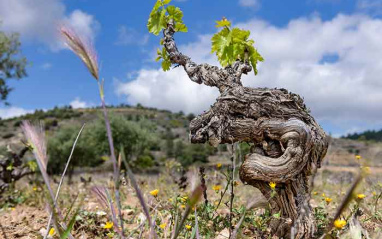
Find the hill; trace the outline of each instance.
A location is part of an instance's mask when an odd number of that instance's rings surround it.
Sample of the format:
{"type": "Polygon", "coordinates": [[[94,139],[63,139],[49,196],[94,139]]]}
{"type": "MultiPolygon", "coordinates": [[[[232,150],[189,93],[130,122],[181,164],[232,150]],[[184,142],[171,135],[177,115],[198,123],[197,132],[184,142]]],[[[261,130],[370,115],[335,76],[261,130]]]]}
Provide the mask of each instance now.
{"type": "MultiPolygon", "coordinates": [[[[119,115],[130,121],[138,121],[144,119],[149,121],[155,125],[155,130],[159,137],[160,141],[152,153],[159,164],[164,164],[164,159],[175,158],[187,161],[187,164],[197,161],[202,162],[208,162],[212,165],[218,162],[228,163],[229,156],[224,146],[214,149],[207,145],[190,145],[188,138],[188,127],[190,120],[194,118],[194,114],[186,115],[183,112],[175,113],[165,110],[160,110],[153,108],[147,108],[140,105],[134,107],[126,105],[121,105],[117,107],[108,107],[110,114],[119,115]]],[[[20,127],[22,120],[29,120],[33,122],[42,122],[47,132],[48,137],[53,136],[55,132],[66,125],[88,123],[93,122],[101,117],[101,108],[73,109],[70,107],[55,108],[47,111],[37,110],[34,113],[19,117],[4,120],[0,120],[0,148],[9,145],[13,148],[21,147],[21,141],[23,137],[20,127]]],[[[367,141],[352,140],[359,139],[356,134],[342,138],[331,138],[328,152],[323,164],[326,166],[341,166],[348,167],[357,166],[358,162],[355,159],[355,155],[360,155],[369,161],[368,163],[372,166],[382,167],[382,143],[367,141]]],[[[382,131],[368,131],[358,135],[364,136],[368,139],[377,139],[376,135],[382,135],[382,131]]],[[[248,150],[248,145],[243,145],[243,150],[248,150]]]]}
{"type": "Polygon", "coordinates": [[[361,133],[357,133],[349,134],[348,135],[343,137],[343,138],[357,140],[365,141],[365,140],[369,141],[382,142],[382,129],[378,131],[372,130],[368,130],[361,133]]]}

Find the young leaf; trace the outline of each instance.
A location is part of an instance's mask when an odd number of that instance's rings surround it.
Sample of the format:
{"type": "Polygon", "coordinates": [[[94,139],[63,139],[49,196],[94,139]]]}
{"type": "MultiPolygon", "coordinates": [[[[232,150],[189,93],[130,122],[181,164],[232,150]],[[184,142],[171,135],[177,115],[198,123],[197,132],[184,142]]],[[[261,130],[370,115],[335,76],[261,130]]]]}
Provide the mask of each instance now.
{"type": "Polygon", "coordinates": [[[232,40],[232,36],[231,32],[228,28],[224,28],[219,32],[215,34],[212,38],[212,49],[211,53],[217,52],[216,53],[219,61],[223,67],[227,65],[229,61],[229,56],[232,51],[233,53],[233,49],[231,45],[232,40]]]}
{"type": "Polygon", "coordinates": [[[176,22],[182,23],[183,13],[180,9],[179,7],[172,6],[168,6],[167,8],[167,12],[170,18],[174,20],[176,22]]]}
{"type": "Polygon", "coordinates": [[[159,35],[160,32],[165,28],[167,24],[166,19],[166,9],[163,8],[162,10],[159,10],[151,12],[148,22],[147,26],[150,33],[152,33],[155,35],[159,35]]]}
{"type": "Polygon", "coordinates": [[[175,26],[175,30],[178,32],[187,32],[188,30],[188,29],[185,24],[181,23],[179,23],[177,22],[175,26]]]}
{"type": "Polygon", "coordinates": [[[231,26],[231,22],[229,21],[225,18],[224,18],[220,21],[216,21],[217,25],[216,24],[216,28],[226,27],[230,27],[231,26]]]}
{"type": "Polygon", "coordinates": [[[166,71],[170,70],[171,64],[171,62],[167,60],[163,60],[161,66],[162,64],[162,68],[165,72],[166,71]]]}

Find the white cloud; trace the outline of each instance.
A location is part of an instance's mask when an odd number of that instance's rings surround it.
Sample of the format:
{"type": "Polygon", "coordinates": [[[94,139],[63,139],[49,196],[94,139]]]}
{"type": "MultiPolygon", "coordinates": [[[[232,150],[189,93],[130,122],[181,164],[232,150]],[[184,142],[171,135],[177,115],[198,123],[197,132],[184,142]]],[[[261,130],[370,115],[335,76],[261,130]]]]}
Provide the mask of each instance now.
{"type": "Polygon", "coordinates": [[[260,3],[259,0],[239,0],[239,5],[243,7],[246,7],[258,9],[260,7],[260,3]]]}
{"type": "Polygon", "coordinates": [[[94,41],[95,36],[98,31],[100,27],[100,25],[97,20],[93,16],[86,13],[80,10],[74,10],[69,16],[64,19],[64,23],[66,23],[70,26],[77,32],[87,39],[94,41]]]}
{"type": "Polygon", "coordinates": [[[0,117],[1,119],[5,119],[19,116],[24,115],[28,113],[32,113],[33,112],[32,110],[28,110],[18,107],[12,107],[14,106],[10,107],[0,108],[0,117]]]}
{"type": "Polygon", "coordinates": [[[87,108],[92,106],[94,104],[88,103],[86,102],[81,100],[80,97],[76,97],[73,101],[70,102],[70,106],[75,109],[82,108],[87,108]]]}
{"type": "Polygon", "coordinates": [[[42,64],[41,67],[43,70],[49,70],[52,66],[52,64],[47,62],[47,63],[42,64]]]}
{"type": "Polygon", "coordinates": [[[181,68],[177,68],[168,72],[164,72],[161,70],[139,70],[137,79],[126,84],[121,82],[117,83],[116,91],[118,95],[127,95],[128,102],[134,105],[138,103],[148,106],[176,111],[191,112],[200,112],[202,106],[215,101],[215,99],[218,95],[218,90],[191,82],[186,74],[181,68]]]}
{"type": "MultiPolygon", "coordinates": [[[[382,81],[380,77],[382,73],[382,44],[380,40],[380,34],[382,30],[382,20],[360,15],[339,15],[329,21],[323,21],[317,16],[292,20],[284,27],[277,27],[261,20],[254,20],[244,23],[238,24],[238,27],[249,29],[259,51],[265,57],[265,62],[260,64],[258,76],[254,76],[252,72],[242,79],[244,85],[254,87],[285,88],[304,97],[307,105],[318,120],[328,122],[333,125],[349,122],[346,130],[366,124],[375,127],[381,126],[382,110],[382,81]],[[338,55],[338,60],[330,63],[320,62],[326,55],[338,55]]],[[[160,70],[140,70],[135,80],[125,83],[119,83],[117,92],[121,95],[127,95],[128,102],[169,109],[175,111],[200,112],[208,109],[217,95],[217,90],[206,86],[200,86],[190,81],[182,69],[178,68],[165,73],[160,70]]],[[[198,63],[208,62],[217,65],[216,57],[210,54],[210,35],[199,36],[199,41],[186,45],[180,46],[180,49],[198,63]]]]}
{"type": "Polygon", "coordinates": [[[134,29],[123,25],[118,28],[118,38],[116,42],[114,43],[117,45],[128,45],[132,44],[139,45],[146,45],[149,39],[149,35],[147,34],[141,35],[134,29]]]}
{"type": "Polygon", "coordinates": [[[79,10],[75,10],[67,16],[65,13],[65,6],[61,0],[8,0],[0,0],[0,19],[2,26],[5,31],[16,32],[20,33],[22,38],[46,44],[53,50],[62,49],[62,45],[59,41],[57,25],[61,23],[69,24],[77,31],[89,38],[93,40],[96,32],[99,27],[98,23],[93,16],[79,10]]]}

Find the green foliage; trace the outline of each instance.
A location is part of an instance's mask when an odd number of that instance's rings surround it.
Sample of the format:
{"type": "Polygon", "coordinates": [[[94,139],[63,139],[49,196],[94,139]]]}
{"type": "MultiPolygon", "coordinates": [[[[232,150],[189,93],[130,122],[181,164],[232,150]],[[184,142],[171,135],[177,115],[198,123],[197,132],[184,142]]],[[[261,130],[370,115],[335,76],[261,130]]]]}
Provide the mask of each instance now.
{"type": "MultiPolygon", "coordinates": [[[[212,37],[212,46],[211,53],[215,53],[221,65],[224,67],[231,65],[237,60],[248,60],[253,68],[255,74],[257,74],[257,63],[264,60],[254,46],[254,40],[249,39],[250,31],[244,30],[237,28],[231,28],[231,22],[224,18],[220,21],[216,21],[216,28],[223,28],[212,37]]],[[[159,35],[160,32],[165,29],[170,21],[174,21],[174,29],[178,32],[187,32],[188,30],[183,21],[183,12],[177,7],[171,5],[167,6],[172,0],[157,0],[150,14],[147,26],[149,32],[155,35],[159,35]]],[[[155,61],[162,59],[162,67],[165,72],[171,68],[171,62],[168,53],[164,47],[162,50],[158,49],[157,52],[158,56],[155,61]]],[[[161,45],[163,45],[163,40],[160,41],[161,45]]]]}
{"type": "MultiPolygon", "coordinates": [[[[145,120],[134,122],[126,120],[123,116],[117,116],[111,115],[110,119],[114,143],[118,147],[122,144],[126,153],[127,151],[127,158],[132,161],[132,165],[141,168],[146,168],[154,165],[152,156],[149,149],[155,148],[158,140],[154,131],[156,126],[145,120]]],[[[71,163],[72,166],[83,166],[93,167],[99,165],[103,162],[102,158],[106,155],[110,155],[110,153],[106,131],[105,124],[103,119],[99,119],[94,122],[86,126],[76,146],[71,163]]],[[[80,128],[80,125],[66,125],[59,129],[48,141],[48,150],[50,157],[48,167],[51,173],[60,173],[63,169],[71,150],[72,145],[80,128]]]]}
{"type": "Polygon", "coordinates": [[[178,161],[185,167],[189,166],[197,162],[206,163],[208,162],[208,157],[213,154],[215,153],[215,149],[208,145],[194,144],[186,144],[182,141],[176,141],[174,147],[174,155],[177,161],[178,161]]]}
{"type": "MultiPolygon", "coordinates": [[[[186,26],[183,22],[183,13],[180,8],[172,5],[168,5],[172,0],[157,0],[151,12],[148,20],[147,27],[149,32],[155,35],[159,35],[161,31],[165,29],[170,21],[174,21],[174,30],[177,32],[187,32],[188,30],[186,26]]],[[[162,67],[164,71],[168,71],[171,66],[171,62],[169,58],[168,54],[165,48],[161,49],[163,50],[158,49],[157,52],[158,56],[155,61],[162,59],[162,67]]],[[[161,40],[159,44],[163,45],[163,40],[161,40]]]]}
{"type": "Polygon", "coordinates": [[[162,64],[161,62],[162,68],[165,72],[166,71],[170,70],[171,64],[171,62],[168,54],[165,48],[163,47],[161,51],[158,47],[157,51],[158,57],[157,56],[156,61],[160,61],[158,60],[162,59],[162,64]]]}
{"type": "Polygon", "coordinates": [[[217,21],[216,28],[223,28],[212,37],[212,46],[211,53],[215,53],[219,61],[223,67],[228,65],[232,65],[236,60],[249,60],[254,70],[255,74],[257,74],[257,63],[264,60],[262,57],[253,46],[254,42],[253,40],[249,39],[250,31],[244,30],[237,28],[231,28],[231,23],[225,18],[221,21],[217,21]]]}
{"type": "Polygon", "coordinates": [[[371,141],[382,142],[382,129],[378,131],[373,130],[369,130],[361,133],[357,133],[349,134],[346,136],[342,138],[344,138],[356,140],[363,141],[371,141]]]}
{"type": "MultiPolygon", "coordinates": [[[[48,172],[56,174],[61,173],[64,168],[71,151],[72,146],[75,139],[80,129],[80,125],[74,125],[70,124],[63,127],[58,130],[53,136],[48,139],[48,151],[49,155],[48,168],[48,172]]],[[[98,157],[96,150],[98,141],[97,143],[93,137],[88,127],[84,130],[77,144],[70,163],[71,167],[84,166],[96,166],[102,163],[100,157],[98,157]]]]}
{"type": "Polygon", "coordinates": [[[21,44],[19,41],[19,34],[14,34],[8,35],[1,31],[0,32],[0,101],[5,101],[8,95],[12,90],[6,82],[10,79],[20,79],[26,76],[25,65],[26,67],[27,62],[26,58],[20,55],[20,48],[21,44]]]}
{"type": "Polygon", "coordinates": [[[173,20],[175,23],[175,31],[187,32],[187,28],[183,22],[183,12],[177,7],[171,5],[167,6],[172,0],[157,0],[150,14],[148,21],[147,27],[150,33],[152,33],[157,36],[162,30],[166,28],[170,20],[173,20]]]}

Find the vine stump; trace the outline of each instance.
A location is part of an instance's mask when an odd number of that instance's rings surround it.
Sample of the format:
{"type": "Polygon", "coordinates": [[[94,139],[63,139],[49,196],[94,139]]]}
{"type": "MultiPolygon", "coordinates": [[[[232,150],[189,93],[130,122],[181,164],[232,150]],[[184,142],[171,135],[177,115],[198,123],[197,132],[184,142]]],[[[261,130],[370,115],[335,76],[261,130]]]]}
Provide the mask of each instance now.
{"type": "Polygon", "coordinates": [[[313,214],[309,203],[311,186],[309,182],[309,177],[313,171],[320,167],[321,161],[325,155],[328,147],[328,140],[325,133],[310,114],[301,97],[284,89],[254,88],[244,87],[241,82],[241,76],[253,70],[247,60],[238,60],[233,64],[224,68],[220,68],[206,64],[196,64],[188,57],[179,52],[175,43],[173,36],[175,32],[173,24],[170,22],[165,30],[163,43],[172,63],[183,67],[191,80],[197,83],[219,88],[220,95],[210,109],[192,120],[190,124],[190,137],[192,143],[203,143],[207,142],[216,147],[221,144],[240,142],[247,142],[252,145],[250,154],[245,156],[245,160],[240,169],[240,177],[243,182],[258,188],[269,201],[271,214],[280,213],[280,218],[271,220],[270,225],[273,234],[281,238],[312,238],[315,231],[313,214]],[[276,182],[276,195],[271,195],[272,190],[268,182],[276,182]]]}

